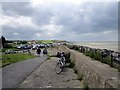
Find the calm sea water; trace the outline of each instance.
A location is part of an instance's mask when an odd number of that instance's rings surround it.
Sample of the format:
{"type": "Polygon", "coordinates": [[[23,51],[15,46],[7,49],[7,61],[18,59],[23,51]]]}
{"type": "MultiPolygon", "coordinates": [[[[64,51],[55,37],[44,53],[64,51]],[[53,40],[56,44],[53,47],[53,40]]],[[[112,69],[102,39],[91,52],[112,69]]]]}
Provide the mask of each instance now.
{"type": "MultiPolygon", "coordinates": [[[[118,42],[116,41],[110,41],[108,42],[74,42],[74,44],[79,45],[81,45],[95,48],[106,49],[117,51],[118,51],[118,42]]],[[[120,45],[120,44],[119,43],[119,45],[120,45]]]]}

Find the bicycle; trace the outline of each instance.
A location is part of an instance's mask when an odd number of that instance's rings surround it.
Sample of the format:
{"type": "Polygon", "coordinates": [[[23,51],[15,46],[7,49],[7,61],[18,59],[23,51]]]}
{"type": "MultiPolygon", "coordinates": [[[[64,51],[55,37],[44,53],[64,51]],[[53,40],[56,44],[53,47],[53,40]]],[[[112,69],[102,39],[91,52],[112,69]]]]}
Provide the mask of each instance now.
{"type": "Polygon", "coordinates": [[[55,69],[56,73],[59,74],[62,72],[65,66],[65,58],[66,57],[62,56],[57,63],[55,69]]]}

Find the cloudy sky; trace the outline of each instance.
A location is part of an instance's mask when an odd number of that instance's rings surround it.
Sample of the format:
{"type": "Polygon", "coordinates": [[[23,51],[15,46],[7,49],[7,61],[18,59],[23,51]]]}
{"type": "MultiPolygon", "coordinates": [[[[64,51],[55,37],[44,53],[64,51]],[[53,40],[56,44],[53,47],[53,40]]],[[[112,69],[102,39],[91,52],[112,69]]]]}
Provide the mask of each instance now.
{"type": "Polygon", "coordinates": [[[33,0],[35,1],[23,2],[1,2],[2,6],[1,11],[2,12],[1,17],[0,25],[2,26],[2,35],[6,37],[6,39],[13,40],[40,40],[44,39],[45,40],[53,39],[54,40],[59,40],[80,41],[117,41],[118,35],[118,3],[116,2],[80,2],[80,0],[69,0],[69,3],[68,0],[33,0]]]}

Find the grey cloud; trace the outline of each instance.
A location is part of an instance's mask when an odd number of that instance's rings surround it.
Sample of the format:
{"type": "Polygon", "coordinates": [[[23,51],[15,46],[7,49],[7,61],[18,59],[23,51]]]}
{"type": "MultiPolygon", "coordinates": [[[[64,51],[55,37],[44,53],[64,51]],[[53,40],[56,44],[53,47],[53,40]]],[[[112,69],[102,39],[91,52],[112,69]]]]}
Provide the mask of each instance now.
{"type": "Polygon", "coordinates": [[[4,37],[5,35],[7,39],[14,39],[27,40],[31,40],[35,38],[36,36],[37,38],[36,33],[45,33],[43,31],[39,29],[40,30],[34,30],[28,27],[21,27],[15,28],[8,26],[3,26],[2,29],[2,33],[4,37]],[[18,33],[18,35],[14,35],[14,33],[18,33]]]}
{"type": "MultiPolygon", "coordinates": [[[[69,30],[73,30],[80,33],[95,32],[101,32],[107,30],[117,30],[117,24],[118,26],[117,18],[118,20],[117,15],[118,17],[117,10],[118,10],[117,3],[106,3],[108,4],[104,3],[83,3],[83,5],[78,7],[78,9],[77,10],[75,9],[76,11],[73,10],[72,14],[74,11],[75,13],[74,12],[74,17],[71,17],[71,13],[72,12],[66,12],[70,14],[70,15],[65,14],[67,13],[61,13],[64,14],[63,17],[58,18],[58,22],[56,23],[62,24],[65,28],[66,26],[69,30]],[[78,10],[79,10],[80,9],[86,10],[82,12],[84,13],[78,12],[78,10]]],[[[73,8],[75,7],[71,7],[69,8],[73,8]]]]}
{"type": "MultiPolygon", "coordinates": [[[[81,40],[81,37],[83,40],[94,39],[99,39],[104,40],[103,38],[107,37],[105,35],[101,37],[101,36],[98,35],[98,37],[90,37],[92,38],[88,37],[90,36],[82,38],[81,34],[92,33],[101,33],[105,31],[117,31],[118,25],[118,4],[116,3],[111,2],[109,3],[101,2],[103,3],[96,2],[98,3],[92,2],[86,2],[88,3],[83,3],[79,5],[69,4],[57,3],[53,3],[46,5],[40,5],[36,7],[32,7],[30,3],[7,3],[3,4],[3,14],[9,15],[14,17],[14,15],[30,16],[32,20],[33,23],[39,26],[46,25],[50,24],[51,19],[54,18],[54,24],[59,25],[61,25],[63,29],[63,31],[58,34],[53,36],[52,38],[57,39],[62,39],[77,40],[81,40]]],[[[24,39],[24,38],[29,39],[34,39],[32,38],[39,39],[38,37],[34,35],[37,33],[41,33],[40,32],[43,34],[45,33],[41,31],[43,30],[35,30],[28,28],[30,27],[25,27],[13,28],[4,26],[3,29],[3,34],[7,36],[8,37],[15,38],[15,36],[12,36],[13,32],[17,32],[20,33],[19,38],[24,39]]],[[[43,35],[40,39],[49,39],[50,37],[51,36],[43,35]]],[[[112,41],[112,38],[111,39],[112,41]]]]}
{"type": "Polygon", "coordinates": [[[34,12],[34,10],[30,3],[31,2],[2,2],[2,8],[3,14],[10,16],[20,15],[21,16],[31,16],[34,12]]]}

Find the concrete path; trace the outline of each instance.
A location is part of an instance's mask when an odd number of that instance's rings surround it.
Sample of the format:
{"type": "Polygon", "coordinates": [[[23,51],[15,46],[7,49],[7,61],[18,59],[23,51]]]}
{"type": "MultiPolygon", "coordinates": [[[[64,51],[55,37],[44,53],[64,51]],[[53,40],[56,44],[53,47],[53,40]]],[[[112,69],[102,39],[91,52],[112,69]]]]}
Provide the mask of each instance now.
{"type": "MultiPolygon", "coordinates": [[[[36,69],[34,73],[33,73],[26,79],[25,80],[25,81],[20,84],[19,88],[81,88],[83,87],[83,83],[78,80],[77,81],[77,76],[74,72],[73,69],[67,68],[65,68],[65,71],[60,74],[58,74],[55,72],[55,68],[56,64],[57,63],[59,58],[53,57],[51,57],[51,59],[46,61],[41,65],[40,66],[40,67],[36,69]]],[[[49,55],[56,55],[56,54],[58,51],[59,50],[55,48],[53,49],[48,49],[49,55]]]]}
{"type": "Polygon", "coordinates": [[[58,60],[58,58],[52,57],[51,60],[48,60],[46,61],[41,65],[40,66],[37,70],[36,68],[36,71],[25,80],[19,87],[20,88],[82,88],[82,84],[78,79],[77,81],[77,76],[74,72],[73,69],[67,68],[65,68],[64,72],[60,73],[62,74],[57,74],[55,71],[55,67],[58,60]]]}
{"type": "Polygon", "coordinates": [[[40,56],[42,57],[39,57],[32,59],[19,62],[15,63],[14,63],[3,68],[2,69],[2,87],[5,88],[14,88],[18,86],[23,80],[24,82],[24,79],[28,77],[30,75],[31,75],[32,72],[37,68],[45,61],[46,57],[40,56]]]}

